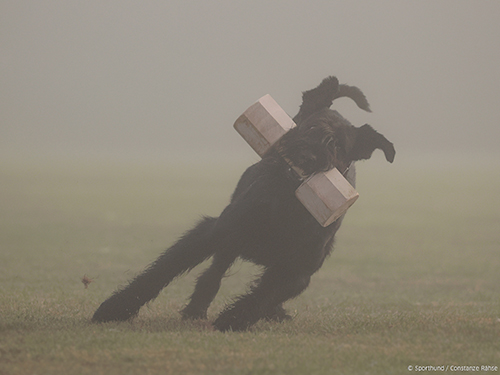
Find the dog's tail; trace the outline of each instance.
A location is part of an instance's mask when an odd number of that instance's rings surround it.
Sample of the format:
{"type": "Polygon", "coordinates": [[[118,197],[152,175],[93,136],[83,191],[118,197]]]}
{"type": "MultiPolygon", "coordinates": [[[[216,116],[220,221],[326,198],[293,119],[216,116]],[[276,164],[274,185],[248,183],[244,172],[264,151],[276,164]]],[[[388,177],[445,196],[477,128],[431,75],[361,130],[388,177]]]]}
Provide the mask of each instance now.
{"type": "Polygon", "coordinates": [[[293,119],[296,124],[299,124],[312,114],[331,106],[334,100],[343,97],[347,97],[352,99],[356,103],[358,107],[366,111],[371,112],[369,104],[363,92],[357,87],[339,83],[337,78],[333,76],[329,76],[322,81],[316,88],[303,92],[302,101],[299,112],[293,119]]]}
{"type": "Polygon", "coordinates": [[[190,270],[214,254],[215,250],[211,244],[210,235],[218,218],[204,217],[193,229],[189,231],[176,243],[168,249],[144,271],[135,278],[125,287],[117,291],[99,306],[92,318],[92,322],[123,321],[135,316],[144,304],[157,297],[160,291],[165,287],[176,277],[190,270]]]}

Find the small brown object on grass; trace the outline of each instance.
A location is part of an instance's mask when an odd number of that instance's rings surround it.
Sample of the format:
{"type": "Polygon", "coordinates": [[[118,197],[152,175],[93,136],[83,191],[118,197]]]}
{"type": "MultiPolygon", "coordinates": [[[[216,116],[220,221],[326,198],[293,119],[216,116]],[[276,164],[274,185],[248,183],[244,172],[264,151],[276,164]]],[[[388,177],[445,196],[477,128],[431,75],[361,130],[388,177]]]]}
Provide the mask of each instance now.
{"type": "Polygon", "coordinates": [[[91,278],[90,278],[86,275],[84,275],[81,280],[81,281],[84,285],[85,289],[87,289],[89,284],[95,280],[91,278]]]}

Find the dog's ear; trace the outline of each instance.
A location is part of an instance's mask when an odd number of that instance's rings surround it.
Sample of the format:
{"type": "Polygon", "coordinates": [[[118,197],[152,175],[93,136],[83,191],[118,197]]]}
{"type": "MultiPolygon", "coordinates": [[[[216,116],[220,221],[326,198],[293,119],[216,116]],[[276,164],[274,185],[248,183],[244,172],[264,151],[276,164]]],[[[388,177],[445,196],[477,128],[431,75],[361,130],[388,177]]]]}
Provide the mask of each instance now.
{"type": "Polygon", "coordinates": [[[340,84],[337,78],[333,76],[329,76],[322,81],[316,88],[303,92],[302,101],[299,112],[293,119],[293,120],[298,126],[311,115],[322,110],[330,108],[334,100],[339,98],[346,97],[351,98],[356,104],[360,108],[368,112],[371,112],[369,104],[363,92],[357,87],[344,84],[340,84]]]}
{"type": "Polygon", "coordinates": [[[366,97],[360,89],[354,86],[350,86],[342,83],[339,87],[338,94],[334,99],[343,97],[347,97],[353,100],[359,108],[364,110],[368,112],[371,112],[370,106],[366,97]]]}
{"type": "Polygon", "coordinates": [[[298,125],[299,125],[307,118],[314,113],[331,106],[334,99],[338,97],[339,87],[339,83],[337,78],[333,76],[329,76],[322,81],[316,88],[303,92],[302,101],[299,112],[292,120],[298,125]]]}
{"type": "Polygon", "coordinates": [[[349,152],[350,159],[354,161],[357,160],[369,159],[375,149],[381,149],[384,153],[387,161],[393,162],[395,155],[395,149],[392,143],[386,139],[383,135],[374,130],[370,125],[366,124],[358,128],[355,128],[355,139],[352,148],[349,152]]]}

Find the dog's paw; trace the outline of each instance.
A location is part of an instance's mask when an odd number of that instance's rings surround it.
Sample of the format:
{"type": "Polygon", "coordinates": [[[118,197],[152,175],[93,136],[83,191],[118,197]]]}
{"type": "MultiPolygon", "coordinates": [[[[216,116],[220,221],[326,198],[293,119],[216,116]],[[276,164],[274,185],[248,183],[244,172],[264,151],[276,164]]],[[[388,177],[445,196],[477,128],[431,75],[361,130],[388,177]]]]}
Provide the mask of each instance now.
{"type": "Polygon", "coordinates": [[[207,318],[207,309],[202,310],[198,309],[195,308],[189,305],[188,304],[185,308],[180,311],[183,320],[206,320],[207,318]]]}
{"type": "Polygon", "coordinates": [[[281,306],[279,306],[271,312],[265,316],[266,321],[280,322],[278,323],[293,319],[291,318],[293,317],[286,313],[286,310],[281,306]]]}
{"type": "Polygon", "coordinates": [[[92,317],[91,322],[96,323],[101,323],[115,321],[125,321],[130,319],[134,317],[138,314],[139,307],[129,307],[122,301],[117,300],[115,296],[112,296],[101,304],[92,317]]]}
{"type": "Polygon", "coordinates": [[[227,311],[220,314],[213,324],[214,328],[222,332],[233,331],[243,331],[248,330],[252,323],[233,313],[233,311],[227,311]]]}

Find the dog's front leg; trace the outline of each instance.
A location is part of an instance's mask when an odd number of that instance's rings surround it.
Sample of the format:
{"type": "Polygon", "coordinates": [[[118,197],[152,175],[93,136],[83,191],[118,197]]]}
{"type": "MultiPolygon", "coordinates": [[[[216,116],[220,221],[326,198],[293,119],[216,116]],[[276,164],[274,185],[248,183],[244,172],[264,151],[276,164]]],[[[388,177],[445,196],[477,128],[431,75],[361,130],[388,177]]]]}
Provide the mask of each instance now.
{"type": "Polygon", "coordinates": [[[207,319],[207,310],[219,290],[222,278],[234,261],[236,257],[231,254],[223,254],[219,252],[214,255],[214,256],[211,266],[208,268],[198,277],[194,292],[190,298],[190,302],[181,312],[184,319],[207,319]]]}

